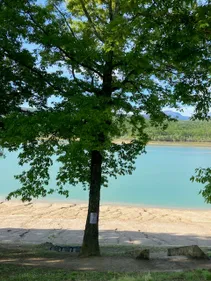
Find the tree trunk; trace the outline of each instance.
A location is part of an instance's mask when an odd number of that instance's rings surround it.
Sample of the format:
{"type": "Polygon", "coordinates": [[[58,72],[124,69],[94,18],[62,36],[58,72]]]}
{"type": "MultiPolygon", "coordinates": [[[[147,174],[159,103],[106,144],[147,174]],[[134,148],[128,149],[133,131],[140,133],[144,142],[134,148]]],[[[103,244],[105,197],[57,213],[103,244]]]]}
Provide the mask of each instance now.
{"type": "Polygon", "coordinates": [[[89,196],[89,203],[87,219],[85,229],[83,240],[82,248],[81,251],[80,256],[86,257],[87,256],[100,256],[100,252],[99,241],[98,236],[99,232],[98,228],[99,216],[100,196],[101,178],[102,154],[98,151],[94,150],[93,152],[92,150],[91,161],[91,178],[89,196]]]}

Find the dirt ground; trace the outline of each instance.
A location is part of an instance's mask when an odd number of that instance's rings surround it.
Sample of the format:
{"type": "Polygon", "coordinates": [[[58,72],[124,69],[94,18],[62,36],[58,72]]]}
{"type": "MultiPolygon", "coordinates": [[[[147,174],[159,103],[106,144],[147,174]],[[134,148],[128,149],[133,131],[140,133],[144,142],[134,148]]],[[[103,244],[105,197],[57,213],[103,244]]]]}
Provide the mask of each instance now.
{"type": "Polygon", "coordinates": [[[129,206],[105,205],[101,205],[100,222],[100,231],[99,238],[101,249],[102,257],[98,258],[78,258],[77,254],[61,252],[51,251],[45,245],[40,246],[41,243],[51,242],[55,245],[62,245],[66,246],[75,245],[81,245],[82,242],[87,211],[87,206],[83,204],[39,202],[23,204],[18,202],[2,202],[0,205],[0,263],[9,263],[45,267],[67,268],[69,270],[94,271],[107,272],[107,271],[120,272],[177,271],[189,270],[198,268],[211,269],[211,261],[203,260],[193,260],[183,256],[177,257],[167,257],[167,247],[179,246],[197,245],[206,250],[211,251],[211,210],[191,210],[150,208],[129,206]],[[134,249],[142,249],[150,248],[150,260],[136,260],[134,254],[134,249]]]}
{"type": "MultiPolygon", "coordinates": [[[[102,257],[83,258],[79,258],[76,253],[67,253],[51,251],[48,248],[40,246],[6,245],[5,244],[0,246],[0,263],[26,265],[31,266],[61,268],[76,271],[92,271],[105,272],[109,271],[116,272],[158,272],[183,271],[195,269],[211,269],[211,260],[195,260],[183,256],[171,257],[167,257],[167,249],[163,248],[154,248],[150,249],[150,260],[136,260],[132,253],[134,253],[134,247],[133,249],[126,247],[102,247],[102,257]]],[[[208,252],[206,248],[204,252],[208,252]]]]}

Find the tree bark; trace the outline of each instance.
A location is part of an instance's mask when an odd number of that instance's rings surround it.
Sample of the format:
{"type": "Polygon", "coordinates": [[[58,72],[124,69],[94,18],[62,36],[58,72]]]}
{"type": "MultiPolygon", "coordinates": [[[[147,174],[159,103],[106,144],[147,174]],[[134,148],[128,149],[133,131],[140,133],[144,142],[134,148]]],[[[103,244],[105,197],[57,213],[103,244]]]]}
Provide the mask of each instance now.
{"type": "MultiPolygon", "coordinates": [[[[91,154],[91,177],[90,181],[89,202],[87,219],[85,229],[81,251],[80,256],[86,257],[91,256],[100,256],[99,237],[99,217],[100,195],[101,182],[102,166],[102,156],[100,152],[101,151],[93,150],[91,154]]],[[[113,68],[112,64],[113,56],[113,51],[109,51],[108,55],[104,69],[103,76],[103,81],[102,90],[97,95],[98,98],[103,97],[107,99],[107,102],[104,101],[104,104],[101,104],[101,110],[104,110],[109,104],[111,98],[112,90],[112,72],[113,68]]],[[[106,136],[104,131],[96,133],[97,142],[98,140],[102,145],[105,141],[106,136]]],[[[105,122],[111,122],[111,120],[105,120],[105,122]]]]}
{"type": "Polygon", "coordinates": [[[100,256],[99,237],[99,214],[100,198],[101,178],[102,156],[100,152],[95,150],[93,152],[92,150],[91,161],[91,176],[89,196],[89,202],[87,219],[85,229],[81,251],[80,256],[86,257],[89,256],[100,256]]]}

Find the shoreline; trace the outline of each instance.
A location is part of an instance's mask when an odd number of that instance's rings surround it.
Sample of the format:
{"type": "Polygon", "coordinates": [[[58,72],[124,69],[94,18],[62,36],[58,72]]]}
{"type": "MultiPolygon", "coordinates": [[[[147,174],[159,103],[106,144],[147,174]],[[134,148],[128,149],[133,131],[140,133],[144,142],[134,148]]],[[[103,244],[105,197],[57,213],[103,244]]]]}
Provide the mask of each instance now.
{"type": "Polygon", "coordinates": [[[170,142],[166,141],[151,141],[146,145],[163,146],[176,146],[193,147],[210,148],[211,148],[211,142],[178,142],[168,141],[170,142]]]}
{"type": "MultiPolygon", "coordinates": [[[[206,207],[192,207],[172,206],[153,205],[134,203],[114,202],[102,201],[101,199],[100,206],[101,207],[108,206],[112,207],[116,207],[137,208],[156,209],[160,209],[170,211],[170,210],[187,211],[211,211],[211,204],[207,204],[206,207]]],[[[13,199],[9,201],[5,200],[4,198],[0,197],[0,205],[3,204],[23,204],[21,205],[30,204],[64,204],[64,205],[68,204],[79,205],[83,205],[88,206],[88,200],[73,199],[63,198],[65,199],[49,198],[50,199],[45,198],[33,199],[33,200],[29,202],[23,202],[19,199],[13,199]]]]}
{"type": "MultiPolygon", "coordinates": [[[[192,147],[210,148],[211,148],[211,141],[209,142],[196,142],[174,141],[149,141],[146,146],[147,147],[148,145],[157,146],[175,146],[192,147]]],[[[121,139],[115,139],[113,142],[116,144],[121,144],[122,142],[126,143],[130,143],[131,141],[131,139],[123,138],[121,139]]]]}

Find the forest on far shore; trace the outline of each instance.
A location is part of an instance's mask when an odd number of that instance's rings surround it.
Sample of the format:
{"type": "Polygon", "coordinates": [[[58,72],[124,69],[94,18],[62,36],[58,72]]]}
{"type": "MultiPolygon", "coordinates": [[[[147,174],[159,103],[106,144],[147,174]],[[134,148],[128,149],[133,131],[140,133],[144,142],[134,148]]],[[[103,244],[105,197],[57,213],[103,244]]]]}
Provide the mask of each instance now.
{"type": "MultiPolygon", "coordinates": [[[[186,121],[174,121],[168,122],[168,126],[165,130],[161,127],[155,127],[151,125],[150,124],[149,120],[146,120],[147,124],[147,129],[146,127],[145,131],[149,136],[151,141],[161,141],[184,142],[211,142],[211,121],[194,121],[190,120],[186,121]]],[[[128,128],[128,135],[123,136],[126,138],[130,138],[131,136],[130,132],[130,128],[128,128]]]]}

